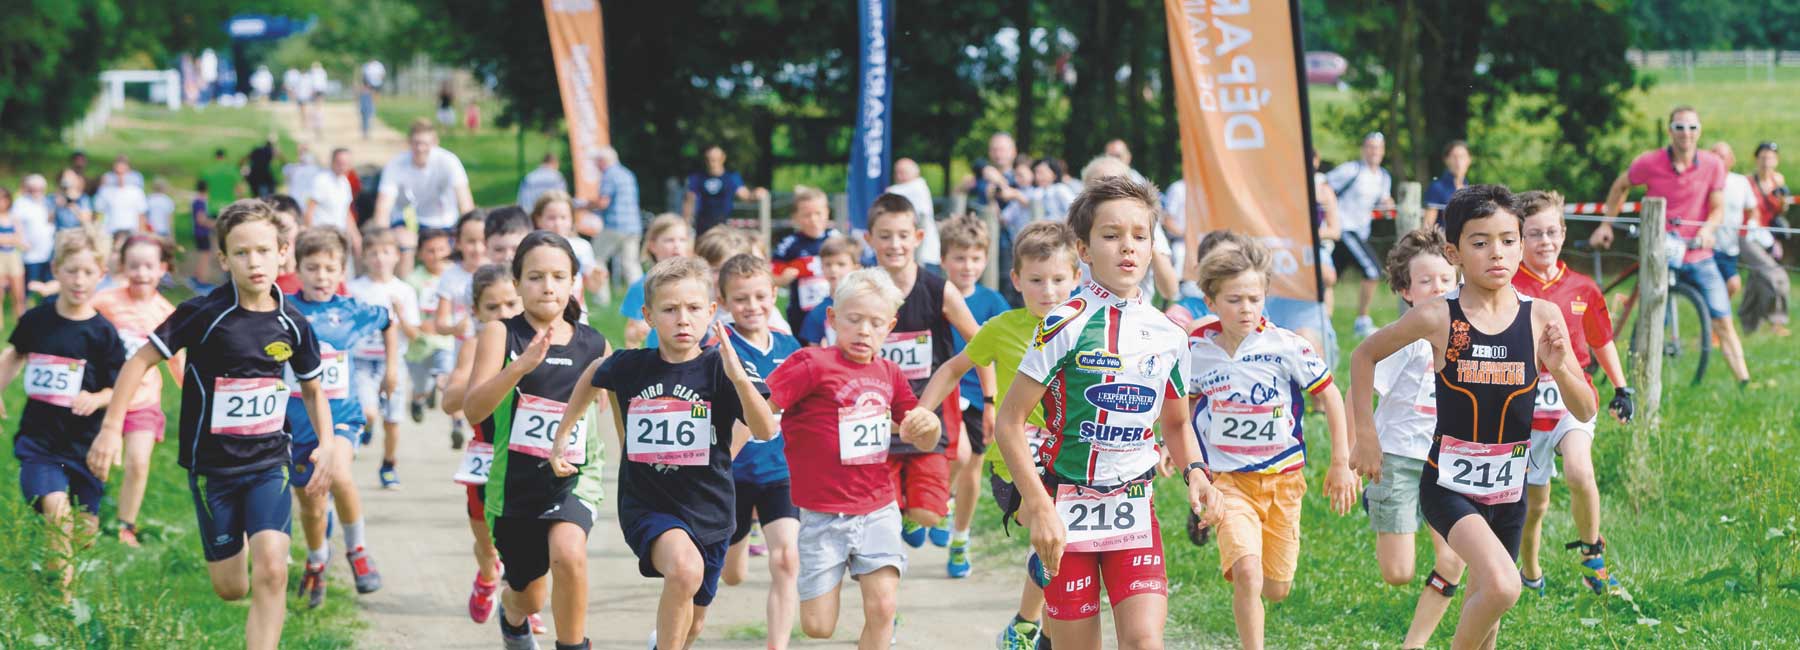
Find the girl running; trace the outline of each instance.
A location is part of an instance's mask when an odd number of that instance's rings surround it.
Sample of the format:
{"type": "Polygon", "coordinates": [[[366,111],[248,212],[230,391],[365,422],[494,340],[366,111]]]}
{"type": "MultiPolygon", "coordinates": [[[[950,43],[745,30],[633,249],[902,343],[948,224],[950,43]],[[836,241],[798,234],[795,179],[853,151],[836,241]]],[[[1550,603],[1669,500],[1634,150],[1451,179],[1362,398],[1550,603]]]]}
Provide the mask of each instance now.
{"type": "Polygon", "coordinates": [[[478,338],[469,387],[461,405],[471,421],[481,422],[498,452],[490,469],[484,514],[497,552],[508,565],[503,575],[510,589],[501,595],[499,623],[505,647],[518,650],[537,648],[526,618],[552,601],[559,649],[588,647],[585,631],[587,607],[586,542],[603,489],[600,479],[600,444],[585,444],[588,417],[585,409],[566,414],[578,430],[566,459],[550,438],[565,417],[570,394],[585,369],[610,351],[602,336],[579,319],[579,307],[571,294],[577,261],[565,238],[540,230],[523,237],[512,260],[512,274],[523,303],[522,314],[484,325],[478,338]],[[555,570],[554,599],[546,575],[555,570]]]}
{"type": "Polygon", "coordinates": [[[1420,503],[1425,519],[1467,563],[1469,590],[1451,647],[1459,649],[1495,647],[1500,619],[1517,600],[1522,586],[1515,561],[1524,524],[1526,468],[1539,366],[1548,369],[1572,412],[1580,421],[1595,417],[1596,401],[1574,359],[1568,334],[1557,306],[1518,295],[1511,283],[1522,259],[1521,220],[1504,185],[1471,185],[1455,193],[1445,209],[1446,256],[1460,268],[1466,282],[1458,290],[1415,306],[1399,320],[1370,335],[1352,354],[1352,392],[1357,440],[1353,449],[1353,469],[1378,485],[1383,478],[1382,450],[1373,418],[1373,365],[1420,339],[1431,342],[1436,370],[1437,424],[1420,480],[1420,503]]]}
{"type": "MultiPolygon", "coordinates": [[[[148,342],[149,335],[175,310],[174,305],[158,293],[158,287],[168,273],[173,259],[174,245],[163,238],[141,234],[128,237],[120,253],[119,275],[125,284],[99,292],[95,297],[94,308],[117,328],[124,343],[127,358],[148,342]]],[[[118,504],[119,540],[128,547],[138,548],[136,521],[143,501],[154,445],[163,441],[166,425],[162,404],[162,374],[153,368],[145,376],[124,418],[124,472],[118,504]]],[[[171,378],[182,377],[184,353],[178,353],[167,362],[171,378]]]]}

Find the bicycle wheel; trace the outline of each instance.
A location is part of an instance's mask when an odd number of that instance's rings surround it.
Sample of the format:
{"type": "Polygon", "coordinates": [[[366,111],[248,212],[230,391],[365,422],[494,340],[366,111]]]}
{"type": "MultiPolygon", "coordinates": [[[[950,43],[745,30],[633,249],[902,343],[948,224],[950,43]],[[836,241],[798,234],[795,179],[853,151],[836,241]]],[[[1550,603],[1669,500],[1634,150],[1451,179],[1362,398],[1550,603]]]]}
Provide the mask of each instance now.
{"type": "MultiPolygon", "coordinates": [[[[1671,376],[1692,371],[1692,384],[1699,384],[1704,378],[1710,359],[1712,332],[1712,322],[1699,289],[1694,285],[1684,282],[1678,282],[1671,286],[1665,309],[1663,354],[1665,358],[1665,371],[1671,376]]],[[[1631,347],[1635,349],[1640,321],[1635,321],[1632,327],[1631,347]]]]}

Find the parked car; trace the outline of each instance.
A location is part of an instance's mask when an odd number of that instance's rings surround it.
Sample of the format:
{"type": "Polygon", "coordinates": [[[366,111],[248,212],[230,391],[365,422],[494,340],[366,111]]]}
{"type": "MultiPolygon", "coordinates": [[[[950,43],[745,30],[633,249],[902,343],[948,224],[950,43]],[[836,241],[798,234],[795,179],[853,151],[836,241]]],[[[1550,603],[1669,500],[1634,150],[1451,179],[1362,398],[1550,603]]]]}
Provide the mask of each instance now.
{"type": "Polygon", "coordinates": [[[1306,52],[1305,58],[1307,82],[1310,84],[1337,85],[1348,70],[1348,62],[1344,57],[1333,52],[1306,52]]]}

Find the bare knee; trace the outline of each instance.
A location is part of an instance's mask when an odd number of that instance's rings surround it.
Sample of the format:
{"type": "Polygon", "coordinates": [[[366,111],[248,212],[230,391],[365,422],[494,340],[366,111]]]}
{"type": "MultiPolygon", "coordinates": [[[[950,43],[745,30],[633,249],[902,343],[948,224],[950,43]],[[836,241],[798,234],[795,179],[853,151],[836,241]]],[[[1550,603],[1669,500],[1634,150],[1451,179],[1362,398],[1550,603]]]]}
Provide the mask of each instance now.
{"type": "Polygon", "coordinates": [[[1497,564],[1482,568],[1482,579],[1471,581],[1470,588],[1472,596],[1476,594],[1502,603],[1509,608],[1520,596],[1522,587],[1520,573],[1510,564],[1497,564]]]}
{"type": "Polygon", "coordinates": [[[1234,563],[1232,569],[1232,582],[1238,591],[1254,593],[1262,591],[1264,579],[1259,556],[1247,556],[1234,563]]]}
{"type": "Polygon", "coordinates": [[[552,545],[550,556],[552,567],[560,572],[566,572],[576,574],[585,574],[587,558],[584,548],[572,543],[560,543],[552,545]]]}
{"type": "Polygon", "coordinates": [[[864,616],[866,621],[892,621],[897,614],[897,595],[891,592],[879,593],[865,594],[863,605],[864,616]]]}
{"type": "Polygon", "coordinates": [[[697,592],[703,579],[704,569],[704,563],[697,552],[690,549],[675,555],[668,570],[663,571],[665,583],[680,590],[684,593],[690,593],[697,592]]]}
{"type": "Polygon", "coordinates": [[[797,575],[798,562],[797,551],[791,544],[784,546],[777,546],[769,548],[769,560],[771,575],[780,579],[791,579],[797,575]]]}
{"type": "Polygon", "coordinates": [[[922,509],[908,509],[906,518],[922,526],[929,527],[933,527],[942,521],[942,516],[934,512],[922,509]]]}
{"type": "Polygon", "coordinates": [[[1291,594],[1292,586],[1292,581],[1265,580],[1262,590],[1263,597],[1271,603],[1277,603],[1283,601],[1291,594]]]}
{"type": "Polygon", "coordinates": [[[810,638],[817,639],[827,639],[834,635],[836,624],[837,613],[825,607],[810,608],[802,604],[800,621],[803,634],[810,638]]]}
{"type": "Polygon", "coordinates": [[[212,585],[215,595],[223,601],[240,601],[249,595],[249,583],[241,581],[226,583],[215,580],[212,585]]]}
{"type": "Polygon", "coordinates": [[[1543,486],[1528,486],[1526,498],[1528,514],[1535,516],[1540,516],[1547,511],[1550,500],[1550,492],[1549,485],[1543,486]]]}
{"type": "Polygon", "coordinates": [[[1382,577],[1385,583],[1391,586],[1404,586],[1409,584],[1414,580],[1415,576],[1414,570],[1410,567],[1395,567],[1383,566],[1381,569],[1382,577]]]}

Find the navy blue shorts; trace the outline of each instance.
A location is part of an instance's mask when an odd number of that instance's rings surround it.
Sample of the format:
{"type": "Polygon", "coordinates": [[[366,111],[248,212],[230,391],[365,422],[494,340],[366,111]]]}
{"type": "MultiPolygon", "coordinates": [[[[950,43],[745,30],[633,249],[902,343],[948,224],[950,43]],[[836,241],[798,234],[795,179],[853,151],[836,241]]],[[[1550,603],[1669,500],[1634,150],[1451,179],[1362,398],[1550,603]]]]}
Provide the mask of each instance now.
{"type": "Polygon", "coordinates": [[[289,467],[284,464],[266,469],[238,475],[218,476],[189,472],[189,483],[196,509],[204,554],[208,562],[221,561],[235,556],[242,551],[247,538],[263,531],[275,531],[289,535],[291,524],[292,498],[289,492],[289,467]]]}
{"type": "Polygon", "coordinates": [[[729,543],[736,544],[748,536],[752,528],[752,511],[764,526],[783,518],[798,519],[798,510],[791,501],[791,485],[788,479],[765,483],[735,482],[736,526],[729,543]]]}
{"type": "Polygon", "coordinates": [[[27,282],[47,282],[53,279],[52,266],[51,262],[41,262],[43,263],[25,264],[25,276],[27,282]]]}
{"type": "MultiPolygon", "coordinates": [[[[305,487],[310,481],[313,474],[314,464],[311,457],[318,445],[316,440],[304,443],[296,441],[291,444],[291,470],[289,478],[291,486],[297,489],[305,487]]],[[[333,429],[339,439],[347,442],[353,451],[360,447],[360,437],[363,429],[362,425],[336,424],[333,429]]]]}
{"type": "Polygon", "coordinates": [[[75,506],[97,516],[104,491],[104,483],[94,476],[83,461],[73,461],[41,456],[20,459],[20,479],[21,493],[33,507],[42,513],[42,498],[54,493],[64,493],[72,499],[75,506]]]}
{"type": "Polygon", "coordinates": [[[1515,502],[1494,504],[1481,504],[1437,484],[1439,475],[1436,467],[1428,463],[1423,467],[1419,487],[1420,509],[1428,524],[1447,540],[1454,526],[1466,517],[1474,516],[1483,519],[1497,539],[1502,543],[1511,558],[1517,560],[1527,507],[1523,498],[1515,502]]]}
{"type": "Polygon", "coordinates": [[[699,544],[692,531],[685,522],[672,515],[652,512],[631,519],[621,516],[621,527],[627,544],[638,558],[640,575],[651,578],[661,578],[662,574],[655,569],[653,562],[653,543],[658,537],[671,530],[679,529],[687,533],[702,556],[704,567],[703,577],[698,590],[693,597],[693,604],[700,607],[708,607],[718,592],[718,584],[730,542],[724,540],[708,545],[699,544]]]}

